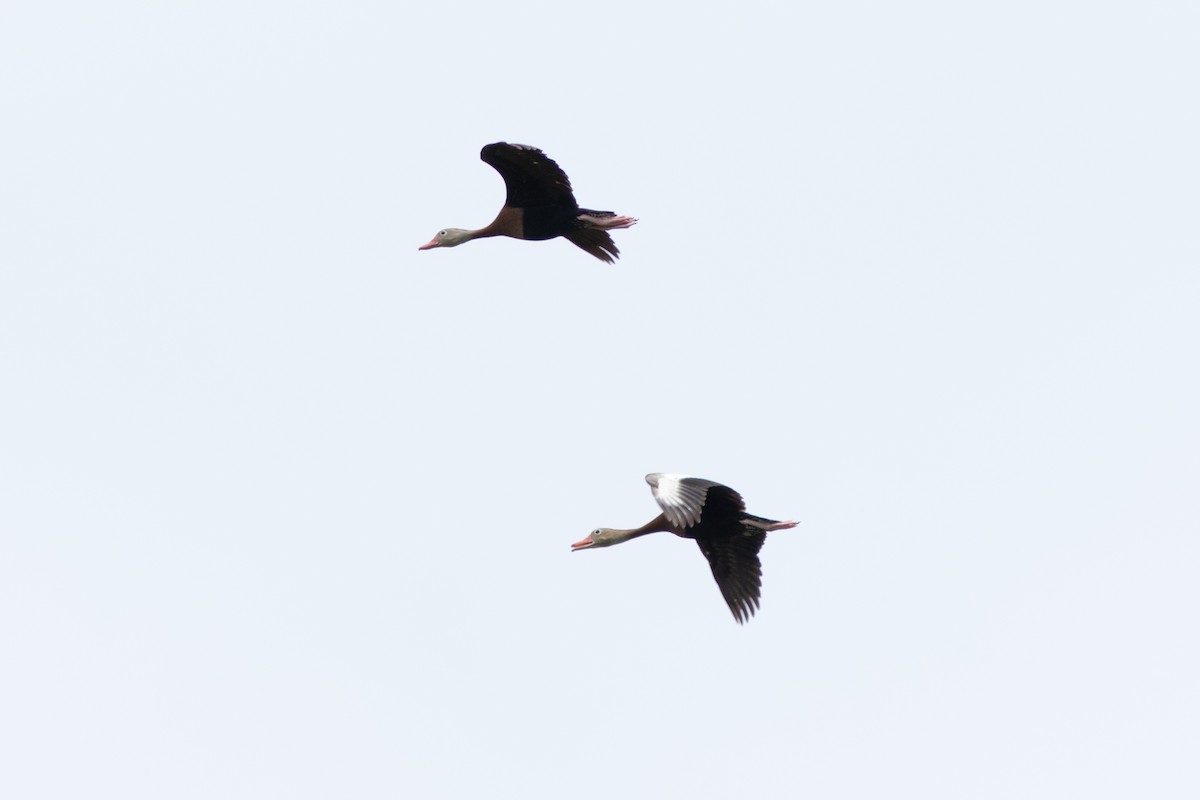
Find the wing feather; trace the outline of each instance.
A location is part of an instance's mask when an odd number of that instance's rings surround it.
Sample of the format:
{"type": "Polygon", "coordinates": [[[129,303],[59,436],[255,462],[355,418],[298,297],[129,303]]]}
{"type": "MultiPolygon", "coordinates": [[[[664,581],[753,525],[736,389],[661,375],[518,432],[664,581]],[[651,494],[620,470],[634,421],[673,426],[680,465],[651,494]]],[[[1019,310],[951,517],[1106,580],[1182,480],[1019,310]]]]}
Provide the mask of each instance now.
{"type": "Polygon", "coordinates": [[[713,576],[729,608],[739,624],[743,624],[753,616],[760,604],[762,571],[758,553],[766,538],[766,532],[751,526],[742,526],[739,532],[731,536],[698,538],[697,542],[702,553],[709,562],[713,576]]]}
{"type": "Polygon", "coordinates": [[[531,146],[498,142],[482,147],[480,158],[496,169],[504,180],[507,188],[506,206],[516,208],[560,205],[572,210],[578,208],[569,179],[557,163],[537,148],[531,146]]]}
{"type": "MultiPolygon", "coordinates": [[[[714,481],[669,473],[652,473],[645,477],[652,488],[652,493],[670,522],[681,529],[690,528],[700,523],[709,490],[717,486],[731,493],[741,503],[740,495],[714,481]]],[[[744,511],[744,504],[739,508],[744,511]]]]}
{"type": "Polygon", "coordinates": [[[597,229],[580,228],[565,234],[565,238],[577,246],[601,260],[607,263],[614,263],[615,259],[619,257],[619,250],[608,233],[597,229]]]}

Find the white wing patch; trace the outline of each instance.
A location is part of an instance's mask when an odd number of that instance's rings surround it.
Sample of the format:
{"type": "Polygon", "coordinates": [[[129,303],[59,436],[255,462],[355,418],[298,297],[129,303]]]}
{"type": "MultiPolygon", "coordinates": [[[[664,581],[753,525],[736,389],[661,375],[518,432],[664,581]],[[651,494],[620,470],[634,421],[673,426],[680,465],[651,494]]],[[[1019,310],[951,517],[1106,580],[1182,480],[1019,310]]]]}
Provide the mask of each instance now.
{"type": "Polygon", "coordinates": [[[699,523],[701,516],[707,491],[710,487],[720,485],[712,481],[670,473],[651,473],[646,476],[646,481],[652,488],[653,495],[671,523],[680,528],[689,528],[699,523]]]}

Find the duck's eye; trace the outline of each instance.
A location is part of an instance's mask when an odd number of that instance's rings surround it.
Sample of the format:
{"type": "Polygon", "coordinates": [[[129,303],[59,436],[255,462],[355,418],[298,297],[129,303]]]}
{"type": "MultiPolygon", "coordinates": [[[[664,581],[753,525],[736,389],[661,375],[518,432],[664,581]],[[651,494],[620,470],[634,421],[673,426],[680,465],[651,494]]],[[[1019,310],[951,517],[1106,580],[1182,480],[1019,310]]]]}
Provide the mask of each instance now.
{"type": "Polygon", "coordinates": [[[598,529],[595,529],[592,533],[591,535],[595,536],[600,534],[602,530],[598,529]]]}
{"type": "Polygon", "coordinates": [[[438,236],[446,236],[447,234],[447,230],[441,230],[443,231],[439,231],[438,236]]]}

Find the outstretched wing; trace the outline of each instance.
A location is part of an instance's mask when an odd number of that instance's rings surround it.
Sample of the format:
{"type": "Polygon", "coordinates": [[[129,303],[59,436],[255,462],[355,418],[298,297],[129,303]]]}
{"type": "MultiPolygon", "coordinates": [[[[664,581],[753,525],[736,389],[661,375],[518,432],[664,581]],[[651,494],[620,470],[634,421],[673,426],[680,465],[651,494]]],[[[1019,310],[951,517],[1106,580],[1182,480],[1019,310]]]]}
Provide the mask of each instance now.
{"type": "Polygon", "coordinates": [[[652,488],[653,495],[671,523],[680,528],[690,528],[700,523],[702,515],[720,510],[720,516],[725,516],[726,506],[732,505],[737,512],[744,511],[744,503],[737,492],[713,481],[668,473],[654,473],[646,475],[646,480],[652,488]],[[711,493],[713,498],[722,508],[705,508],[711,492],[715,487],[723,491],[711,493]]]}
{"type": "Polygon", "coordinates": [[[619,250],[608,233],[603,230],[591,228],[579,228],[563,235],[571,242],[590,254],[607,263],[613,263],[619,256],[619,250]]]}
{"type": "Polygon", "coordinates": [[[730,535],[707,536],[696,539],[701,551],[710,564],[713,576],[728,606],[739,624],[745,624],[758,608],[760,603],[762,570],[758,554],[766,538],[766,533],[760,529],[749,526],[741,526],[740,530],[730,535]]]}
{"type": "Polygon", "coordinates": [[[497,170],[505,181],[507,189],[506,205],[515,208],[559,205],[571,209],[578,208],[568,177],[555,161],[546,156],[540,149],[526,145],[498,142],[482,147],[480,158],[497,170]]]}

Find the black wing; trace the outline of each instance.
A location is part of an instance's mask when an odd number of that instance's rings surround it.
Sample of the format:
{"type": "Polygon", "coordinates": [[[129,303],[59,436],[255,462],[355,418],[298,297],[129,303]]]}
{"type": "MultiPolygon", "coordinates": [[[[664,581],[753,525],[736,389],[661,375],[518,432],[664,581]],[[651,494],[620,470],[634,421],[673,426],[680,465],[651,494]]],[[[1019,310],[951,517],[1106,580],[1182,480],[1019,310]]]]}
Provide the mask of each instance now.
{"type": "Polygon", "coordinates": [[[757,554],[765,542],[766,533],[759,528],[739,525],[736,532],[723,536],[712,536],[696,539],[701,551],[709,562],[715,580],[728,606],[739,624],[746,623],[759,607],[761,590],[761,564],[757,554]]]}
{"type": "Polygon", "coordinates": [[[742,520],[746,517],[744,501],[738,492],[723,485],[715,484],[707,487],[700,522],[687,531],[687,535],[693,536],[710,565],[715,580],[728,606],[739,623],[745,623],[758,609],[761,587],[761,565],[757,555],[765,540],[766,534],[761,528],[743,524],[742,520]]]}
{"type": "Polygon", "coordinates": [[[692,479],[684,479],[701,485],[708,484],[704,496],[699,523],[692,528],[695,537],[732,535],[740,529],[742,519],[746,517],[744,501],[740,494],[731,488],[711,481],[692,479]]]}
{"type": "Polygon", "coordinates": [[[541,206],[562,206],[572,210],[578,208],[568,177],[562,169],[539,149],[531,146],[499,142],[484,146],[479,157],[499,172],[507,185],[507,196],[505,205],[515,208],[523,208],[541,206]]]}
{"type": "Polygon", "coordinates": [[[607,263],[613,263],[619,256],[619,250],[608,233],[602,230],[586,228],[581,228],[564,234],[565,238],[592,255],[607,263]]]}

